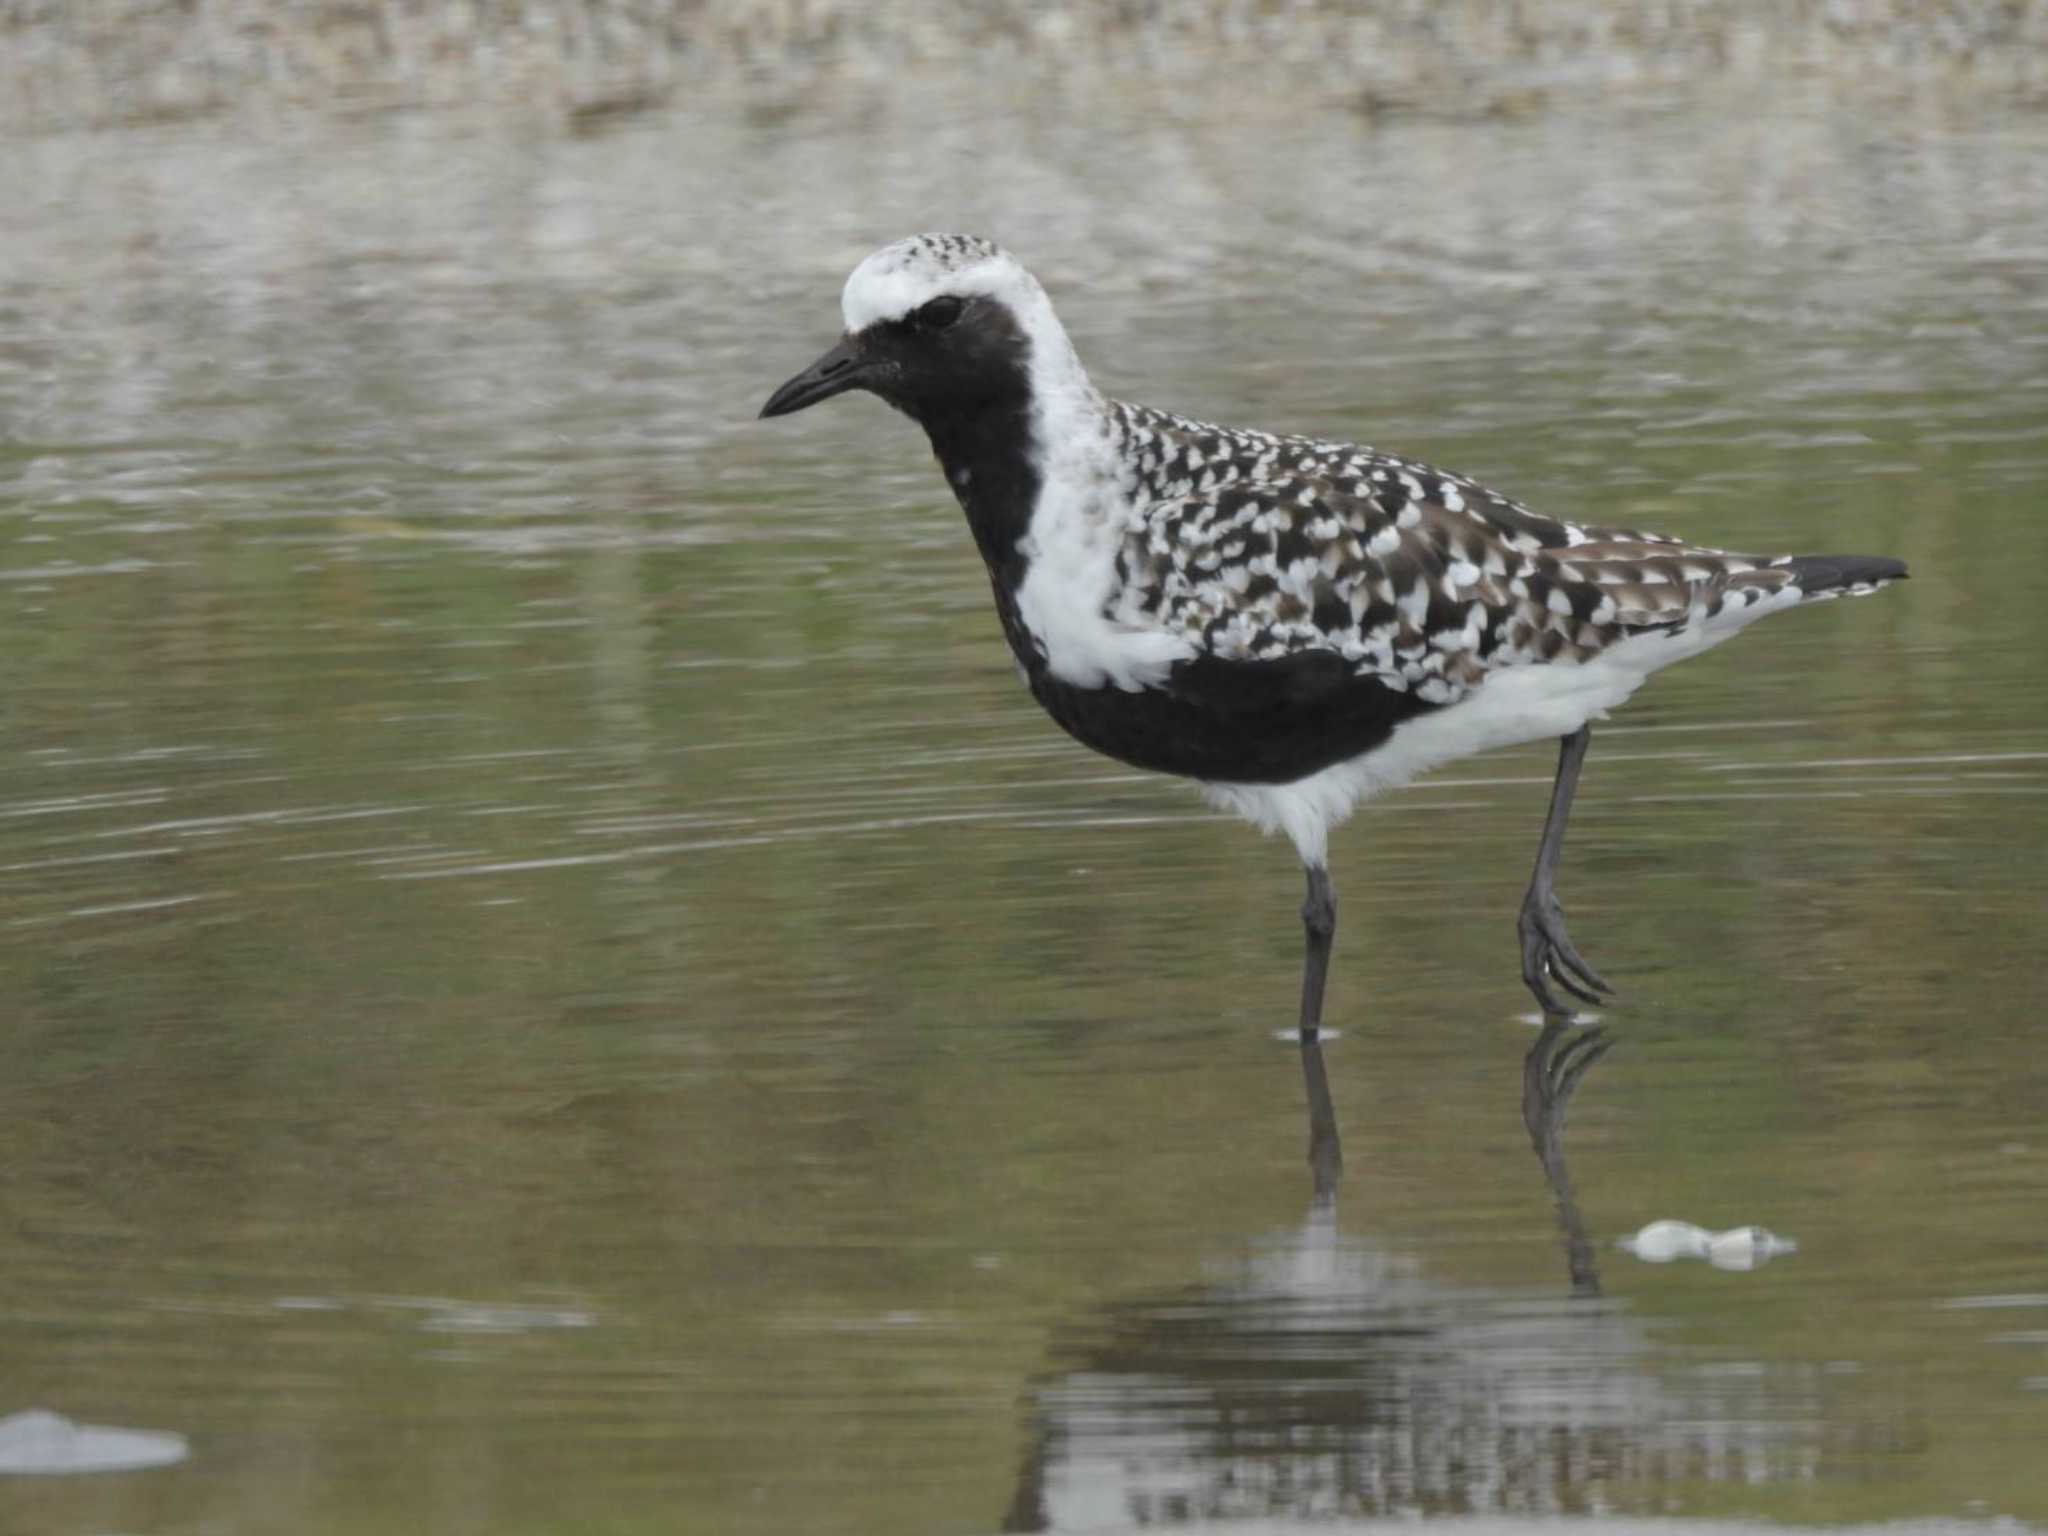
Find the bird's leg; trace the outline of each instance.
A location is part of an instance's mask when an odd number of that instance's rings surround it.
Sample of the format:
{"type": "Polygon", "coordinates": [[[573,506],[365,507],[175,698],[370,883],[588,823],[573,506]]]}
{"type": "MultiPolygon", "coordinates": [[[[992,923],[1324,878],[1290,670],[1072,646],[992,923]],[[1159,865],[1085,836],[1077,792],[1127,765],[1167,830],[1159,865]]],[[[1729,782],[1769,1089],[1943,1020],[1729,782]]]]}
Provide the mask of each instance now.
{"type": "Polygon", "coordinates": [[[1307,866],[1307,895],[1301,910],[1306,938],[1306,949],[1299,1024],[1299,1035],[1304,1041],[1317,1038],[1320,1027],[1322,1006],[1336,919],[1336,906],[1327,870],[1321,863],[1307,866]]]}
{"type": "Polygon", "coordinates": [[[1553,890],[1554,875],[1580,769],[1590,742],[1590,728],[1585,725],[1562,739],[1557,775],[1532,878],[1518,918],[1523,978],[1546,1014],[1569,1015],[1572,1010],[1561,1003],[1549,985],[1553,979],[1570,995],[1588,1003],[1600,1003],[1614,988],[1578,954],[1568,935],[1563,912],[1553,890]]]}

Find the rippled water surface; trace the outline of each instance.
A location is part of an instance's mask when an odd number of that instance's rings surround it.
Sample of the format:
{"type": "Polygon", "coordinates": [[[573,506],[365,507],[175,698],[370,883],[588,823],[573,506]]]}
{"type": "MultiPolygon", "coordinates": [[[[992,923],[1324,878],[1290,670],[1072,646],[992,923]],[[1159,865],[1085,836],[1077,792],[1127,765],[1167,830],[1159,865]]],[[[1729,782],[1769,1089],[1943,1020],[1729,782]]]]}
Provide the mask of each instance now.
{"type": "Polygon", "coordinates": [[[912,82],[768,111],[715,100],[566,139],[495,121],[419,116],[249,134],[205,125],[12,143],[0,172],[0,1418],[151,1433],[181,1461],[53,1478],[0,1467],[7,1532],[1093,1531],[1239,1520],[1268,1533],[1372,1516],[1736,1517],[1773,1525],[2048,1514],[2048,1054],[2042,1050],[2047,877],[2048,116],[1758,94],[1443,121],[1121,90],[966,95],[912,82]],[[1306,1062],[1290,1044],[1300,876],[1288,850],[1058,736],[1014,681],[973,550],[915,431],[866,399],[757,425],[760,400],[832,338],[844,271],[883,238],[949,225],[995,232],[1038,269],[1106,389],[1208,417],[1362,438],[1476,474],[1547,509],[1740,547],[1901,554],[1914,579],[1881,597],[1785,617],[1657,681],[1595,740],[1561,880],[1580,944],[1625,993],[1591,1036],[1533,1029],[1511,935],[1553,760],[1540,746],[1463,763],[1366,810],[1337,839],[1336,1042],[1306,1062]],[[1798,1249],[1747,1271],[1617,1248],[1653,1220],[1767,1229],[1798,1249]],[[1345,1175],[1313,1199],[1304,1090],[1326,1067],[1345,1175]]]}

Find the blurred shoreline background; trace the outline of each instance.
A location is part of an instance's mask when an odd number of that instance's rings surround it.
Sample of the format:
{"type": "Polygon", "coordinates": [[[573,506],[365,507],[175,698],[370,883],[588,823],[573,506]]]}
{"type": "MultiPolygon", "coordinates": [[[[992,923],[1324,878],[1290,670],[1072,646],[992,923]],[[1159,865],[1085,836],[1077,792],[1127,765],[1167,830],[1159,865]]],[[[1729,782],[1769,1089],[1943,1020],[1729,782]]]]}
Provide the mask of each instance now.
{"type": "Polygon", "coordinates": [[[1186,4],[1120,0],[1070,5],[991,0],[957,6],[907,0],[305,0],[0,0],[0,132],[20,134],[302,108],[345,113],[472,107],[513,109],[575,126],[713,91],[774,95],[823,83],[888,83],[916,70],[969,67],[995,81],[1080,75],[1166,78],[1263,93],[1282,86],[1307,105],[1467,116],[1533,111],[1585,92],[1725,79],[1829,79],[1886,92],[1998,93],[2032,109],[2048,108],[2048,0],[1440,0],[1199,0],[1186,4]]]}

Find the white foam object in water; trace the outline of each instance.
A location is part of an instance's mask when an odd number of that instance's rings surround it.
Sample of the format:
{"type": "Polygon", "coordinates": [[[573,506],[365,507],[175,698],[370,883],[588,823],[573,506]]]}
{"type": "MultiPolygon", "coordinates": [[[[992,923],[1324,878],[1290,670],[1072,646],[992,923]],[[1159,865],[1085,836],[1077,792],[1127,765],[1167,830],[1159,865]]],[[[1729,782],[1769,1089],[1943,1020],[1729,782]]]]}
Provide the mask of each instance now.
{"type": "Polygon", "coordinates": [[[81,1424],[44,1409],[31,1409],[0,1418],[0,1474],[55,1475],[135,1470],[176,1464],[189,1457],[189,1444],[183,1435],[170,1432],[81,1424]]]}
{"type": "Polygon", "coordinates": [[[1646,1262],[1662,1264],[1683,1258],[1703,1259],[1717,1268],[1734,1271],[1754,1270],[1774,1258],[1797,1251],[1797,1243],[1757,1226],[1743,1226],[1715,1233],[1688,1222],[1667,1219],[1651,1222],[1632,1235],[1619,1240],[1617,1246],[1646,1262]]]}

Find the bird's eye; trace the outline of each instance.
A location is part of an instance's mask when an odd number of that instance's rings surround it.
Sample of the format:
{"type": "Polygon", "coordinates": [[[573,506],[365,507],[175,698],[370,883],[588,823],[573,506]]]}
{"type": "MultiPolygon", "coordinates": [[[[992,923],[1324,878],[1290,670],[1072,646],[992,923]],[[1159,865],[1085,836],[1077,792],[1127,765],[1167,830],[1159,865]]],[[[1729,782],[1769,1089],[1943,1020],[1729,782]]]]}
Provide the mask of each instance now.
{"type": "Polygon", "coordinates": [[[961,297],[947,295],[933,299],[910,314],[909,319],[912,325],[919,329],[935,331],[947,328],[959,318],[965,306],[965,302],[961,297]]]}

